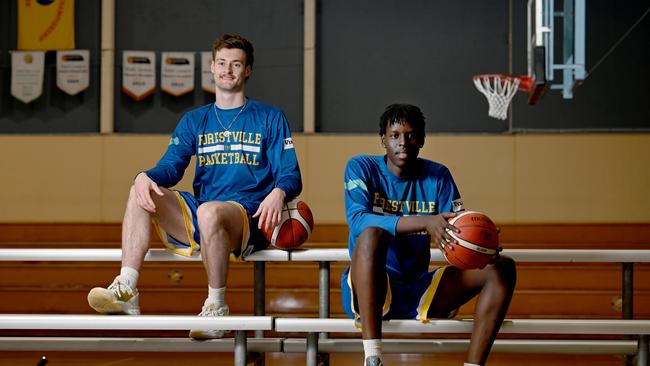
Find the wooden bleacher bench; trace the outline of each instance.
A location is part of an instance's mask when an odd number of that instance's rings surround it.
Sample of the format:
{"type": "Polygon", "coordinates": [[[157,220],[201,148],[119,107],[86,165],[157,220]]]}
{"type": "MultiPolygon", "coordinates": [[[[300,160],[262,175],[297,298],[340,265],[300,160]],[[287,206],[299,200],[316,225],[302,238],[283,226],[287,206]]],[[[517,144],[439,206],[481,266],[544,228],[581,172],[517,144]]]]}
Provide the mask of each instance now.
{"type": "MultiPolygon", "coordinates": [[[[0,261],[95,261],[100,262],[104,261],[117,262],[121,261],[121,249],[70,248],[60,249],[41,248],[36,249],[32,248],[4,248],[0,250],[0,261]]],[[[145,261],[176,262],[190,261],[193,262],[201,261],[200,253],[189,257],[174,254],[165,249],[150,249],[145,257],[145,261]]],[[[254,253],[246,258],[246,261],[253,262],[282,261],[289,261],[289,252],[280,250],[266,249],[254,253]]]]}
{"type": "MultiPolygon", "coordinates": [[[[196,341],[186,337],[172,337],[168,338],[154,337],[47,337],[40,336],[35,337],[0,337],[0,351],[59,351],[78,352],[82,351],[91,352],[203,352],[207,353],[224,352],[233,352],[236,348],[236,338],[227,338],[204,341],[196,341]]],[[[283,338],[252,338],[248,337],[246,342],[247,350],[251,352],[263,353],[272,352],[282,352],[283,338]]]]}
{"type": "MultiPolygon", "coordinates": [[[[249,322],[243,330],[233,325],[203,323],[206,319],[193,316],[159,316],[163,327],[172,327],[172,319],[195,319],[210,328],[236,330],[235,338],[209,342],[213,348],[197,344],[189,339],[114,338],[28,337],[0,337],[0,350],[21,350],[26,340],[37,341],[41,349],[74,350],[106,350],[119,349],[120,345],[131,342],[133,351],[153,351],[159,346],[185,351],[200,352],[211,350],[215,352],[235,350],[235,365],[244,365],[247,351],[264,352],[282,350],[289,352],[307,352],[308,365],[315,365],[316,352],[340,352],[360,350],[360,339],[340,339],[319,337],[319,333],[337,333],[356,332],[350,319],[329,319],[329,263],[350,261],[347,249],[307,249],[288,252],[272,249],[261,251],[246,259],[261,265],[262,271],[255,274],[264,277],[263,264],[267,262],[319,262],[320,318],[273,318],[259,315],[254,317],[270,321],[270,326],[257,327],[249,322]],[[291,338],[264,339],[258,338],[247,339],[245,330],[260,332],[272,330],[281,335],[288,332],[307,332],[307,339],[291,338]]],[[[591,340],[497,339],[494,352],[593,353],[613,354],[637,354],[638,365],[647,366],[649,320],[620,320],[518,319],[505,322],[500,333],[533,334],[585,334],[638,335],[640,340],[606,339],[591,340]],[[557,331],[565,326],[574,326],[574,331],[557,331]]],[[[572,249],[506,249],[503,254],[512,257],[519,263],[538,262],[570,263],[575,262],[614,262],[621,263],[650,262],[650,250],[572,249]]],[[[146,319],[155,319],[155,316],[144,316],[119,318],[94,315],[24,315],[22,319],[10,314],[0,316],[0,329],[17,329],[16,318],[26,325],[34,319],[40,319],[35,328],[17,328],[24,329],[150,329],[146,319]],[[71,327],[78,320],[90,321],[85,328],[53,328],[56,321],[73,320],[71,327]],[[117,323],[114,319],[126,319],[117,323]],[[104,325],[103,320],[113,325],[104,325]]],[[[121,249],[61,249],[1,248],[0,261],[121,261],[121,249]]],[[[461,339],[386,339],[386,351],[443,352],[464,352],[469,341],[461,339]]],[[[471,321],[446,320],[425,324],[414,321],[390,321],[384,326],[385,333],[432,333],[467,333],[471,331],[471,321]]],[[[145,261],[200,261],[200,256],[188,257],[177,256],[162,249],[151,249],[145,261]]],[[[432,261],[441,263],[444,259],[438,250],[432,248],[432,261]]],[[[188,329],[194,327],[189,323],[182,323],[182,327],[165,329],[188,329]]],[[[264,286],[256,286],[256,292],[264,291],[264,286]]]]}
{"type": "MultiPolygon", "coordinates": [[[[612,262],[621,263],[650,262],[650,250],[625,250],[603,249],[505,249],[501,254],[513,258],[517,263],[536,262],[555,262],[564,263],[587,262],[612,262]]],[[[348,249],[313,249],[297,250],[289,252],[291,261],[310,261],[317,262],[321,261],[328,262],[344,261],[346,262],[350,260],[348,249]]],[[[445,262],[443,254],[437,249],[431,249],[431,262],[445,262]]]]}
{"type": "Polygon", "coordinates": [[[218,329],[235,331],[235,338],[204,341],[196,341],[189,338],[176,339],[107,337],[99,338],[65,337],[0,337],[0,350],[35,350],[98,351],[127,351],[165,352],[178,351],[209,352],[234,352],[234,365],[245,366],[248,351],[267,352],[279,352],[281,348],[281,339],[261,339],[261,341],[249,342],[246,331],[269,331],[274,329],[274,318],[267,316],[238,316],[216,317],[141,315],[133,316],[79,315],[25,314],[0,314],[0,329],[13,330],[160,330],[218,329]]]}
{"type": "MultiPolygon", "coordinates": [[[[599,339],[590,340],[527,339],[505,340],[497,339],[492,351],[510,353],[549,353],[592,354],[597,353],[638,355],[637,366],[648,366],[648,336],[650,332],[650,320],[538,319],[506,319],[500,329],[500,334],[540,335],[590,335],[609,336],[632,335],[638,336],[638,340],[599,339]]],[[[318,352],[363,352],[362,339],[348,339],[318,338],[318,332],[337,333],[357,332],[352,319],[277,318],[275,322],[276,332],[307,332],[307,338],[289,338],[284,341],[284,352],[307,352],[307,366],[316,366],[318,352]]],[[[383,322],[382,329],[383,334],[400,333],[412,333],[416,334],[431,333],[471,333],[473,325],[472,320],[433,320],[425,324],[415,320],[391,320],[383,322]]],[[[465,339],[384,339],[382,348],[384,352],[413,353],[441,352],[466,352],[469,342],[465,339]]]]}

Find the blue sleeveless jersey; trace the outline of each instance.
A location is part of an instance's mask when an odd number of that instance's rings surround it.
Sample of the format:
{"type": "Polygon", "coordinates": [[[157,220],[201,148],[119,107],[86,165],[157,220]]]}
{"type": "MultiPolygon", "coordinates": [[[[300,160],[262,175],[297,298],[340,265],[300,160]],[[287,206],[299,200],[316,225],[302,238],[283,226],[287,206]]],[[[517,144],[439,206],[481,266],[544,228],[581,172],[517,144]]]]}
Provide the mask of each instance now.
{"type": "Polygon", "coordinates": [[[388,241],[387,270],[392,279],[411,279],[429,270],[431,239],[427,232],[397,234],[396,227],[400,216],[417,215],[436,215],[442,212],[454,212],[462,210],[462,202],[458,190],[448,169],[439,163],[419,158],[415,164],[419,165],[417,176],[406,178],[395,176],[387,167],[384,156],[356,156],[348,162],[345,173],[345,194],[346,214],[350,232],[349,239],[349,252],[351,257],[358,237],[367,227],[378,227],[390,234],[388,241]]]}
{"type": "Polygon", "coordinates": [[[160,186],[171,187],[177,184],[182,178],[192,156],[196,155],[195,174],[193,182],[194,196],[201,202],[216,200],[221,201],[236,201],[243,205],[250,214],[254,213],[263,199],[276,187],[285,191],[288,197],[294,197],[300,194],[302,187],[300,172],[291,134],[287,120],[282,111],[272,106],[261,103],[248,98],[245,106],[239,115],[240,108],[217,111],[214,104],[206,105],[186,113],[173,132],[166,152],[154,168],[147,170],[146,174],[160,186]],[[215,112],[219,112],[220,124],[217,119],[215,112]]]}

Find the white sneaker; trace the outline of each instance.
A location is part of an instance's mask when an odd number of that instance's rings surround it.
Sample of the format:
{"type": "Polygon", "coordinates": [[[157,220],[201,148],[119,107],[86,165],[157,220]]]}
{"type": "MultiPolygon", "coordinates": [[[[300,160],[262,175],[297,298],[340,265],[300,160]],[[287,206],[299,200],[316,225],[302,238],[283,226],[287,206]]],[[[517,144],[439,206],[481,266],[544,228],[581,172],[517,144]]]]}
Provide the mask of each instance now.
{"type": "Polygon", "coordinates": [[[120,280],[118,275],[108,288],[95,287],[89,293],[87,298],[90,306],[99,313],[106,314],[140,315],[139,300],[139,294],[137,288],[132,288],[127,284],[120,280]]]}
{"type": "MultiPolygon", "coordinates": [[[[229,316],[229,308],[227,304],[223,304],[217,308],[215,304],[206,300],[202,308],[202,311],[197,315],[200,316],[210,317],[223,316],[229,316]]],[[[189,337],[196,339],[214,339],[221,338],[228,331],[222,330],[190,330],[189,337]]]]}

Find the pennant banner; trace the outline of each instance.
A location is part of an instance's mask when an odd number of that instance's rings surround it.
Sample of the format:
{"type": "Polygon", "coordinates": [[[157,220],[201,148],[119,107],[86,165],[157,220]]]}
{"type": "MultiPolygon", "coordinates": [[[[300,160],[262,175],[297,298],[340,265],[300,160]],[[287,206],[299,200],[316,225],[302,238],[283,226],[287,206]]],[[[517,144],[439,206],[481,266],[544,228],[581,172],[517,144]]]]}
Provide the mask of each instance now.
{"type": "Polygon", "coordinates": [[[45,52],[41,51],[35,51],[31,52],[23,51],[11,51],[12,66],[11,73],[11,95],[25,103],[29,103],[41,96],[43,88],[44,64],[45,52]]]}
{"type": "Polygon", "coordinates": [[[155,92],[155,85],[156,74],[155,69],[156,57],[154,51],[123,51],[122,84],[122,91],[138,102],[155,92]]]}
{"type": "Polygon", "coordinates": [[[215,82],[214,77],[211,71],[212,53],[211,51],[207,52],[201,52],[201,67],[202,89],[207,92],[214,93],[215,91],[215,82]]]}
{"type": "Polygon", "coordinates": [[[48,50],[71,49],[75,48],[74,16],[75,4],[74,0],[16,0],[18,4],[18,37],[17,48],[20,50],[48,50]]]}
{"type": "Polygon", "coordinates": [[[161,60],[161,88],[164,92],[177,97],[188,93],[194,91],[194,61],[195,55],[191,52],[163,52],[161,60]]]}
{"type": "Polygon", "coordinates": [[[89,50],[72,50],[70,51],[57,51],[57,87],[69,95],[75,95],[89,87],[89,50]]]}

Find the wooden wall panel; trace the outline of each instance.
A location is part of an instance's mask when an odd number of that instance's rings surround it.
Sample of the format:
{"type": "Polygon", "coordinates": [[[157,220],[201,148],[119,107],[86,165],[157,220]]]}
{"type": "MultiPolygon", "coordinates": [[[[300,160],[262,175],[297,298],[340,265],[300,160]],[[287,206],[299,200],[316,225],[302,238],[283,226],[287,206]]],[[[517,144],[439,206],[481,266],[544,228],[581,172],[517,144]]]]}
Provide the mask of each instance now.
{"type": "MultiPolygon", "coordinates": [[[[646,150],[650,139],[650,133],[568,133],[564,134],[464,135],[429,134],[421,155],[449,166],[462,193],[466,207],[488,213],[498,222],[519,224],[534,223],[650,223],[650,196],[645,194],[650,183],[650,170],[638,168],[647,166],[646,150]]],[[[64,136],[0,135],[0,164],[3,168],[3,189],[0,193],[3,209],[0,213],[0,222],[96,222],[113,223],[121,221],[128,189],[136,173],[154,165],[168,144],[169,135],[114,135],[64,136]]],[[[295,134],[294,141],[303,171],[304,199],[312,206],[316,222],[326,224],[340,224],[345,222],[343,194],[343,171],[347,162],[355,154],[383,154],[377,134],[295,134]]],[[[179,188],[187,189],[192,178],[191,168],[179,188]]]]}

